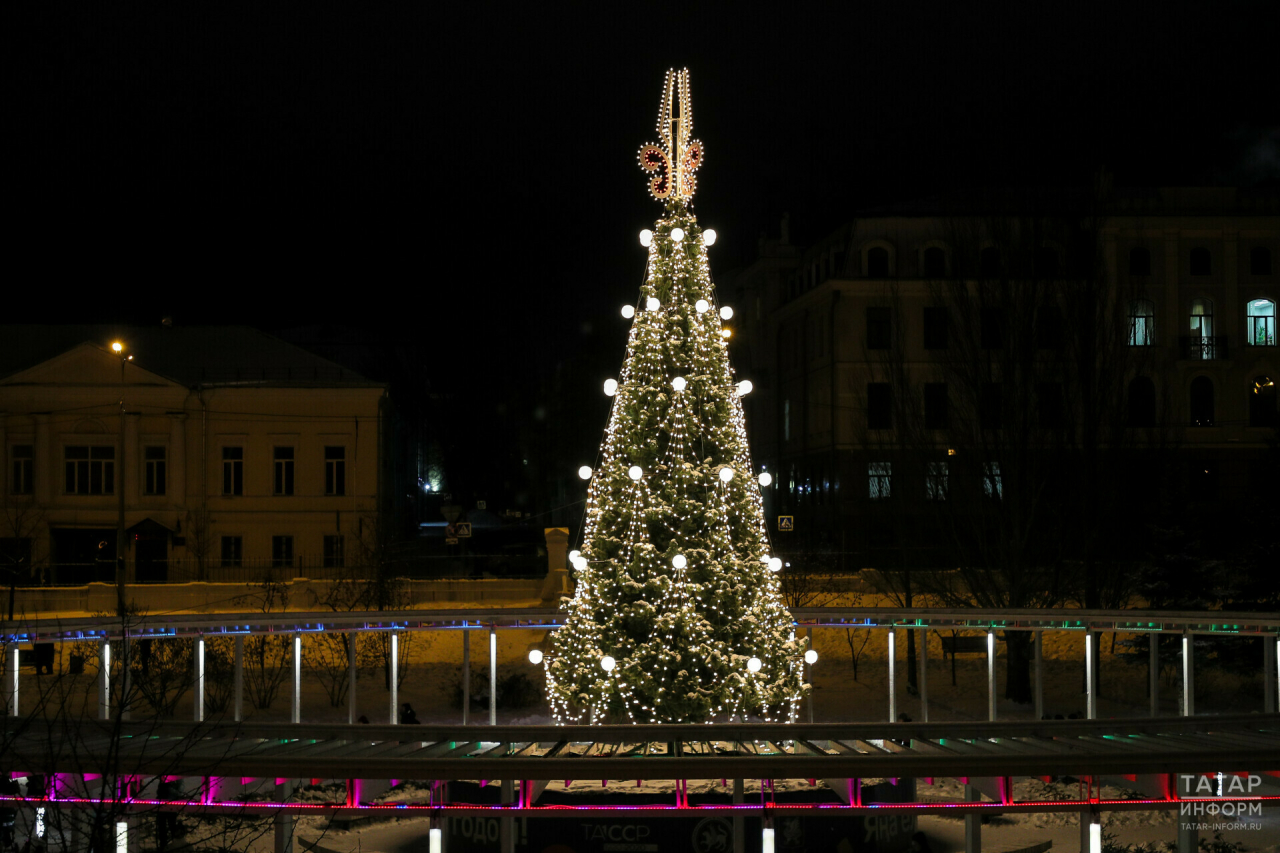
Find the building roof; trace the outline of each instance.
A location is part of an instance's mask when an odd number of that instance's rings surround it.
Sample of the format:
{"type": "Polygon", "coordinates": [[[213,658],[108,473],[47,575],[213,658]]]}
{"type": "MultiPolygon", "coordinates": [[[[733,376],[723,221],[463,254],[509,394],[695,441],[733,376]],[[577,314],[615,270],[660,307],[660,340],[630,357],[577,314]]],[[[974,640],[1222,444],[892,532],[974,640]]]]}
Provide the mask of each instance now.
{"type": "Polygon", "coordinates": [[[382,387],[381,383],[374,382],[353,371],[249,326],[157,326],[138,327],[103,325],[0,325],[0,379],[39,365],[85,342],[106,348],[116,340],[123,342],[136,365],[190,387],[216,385],[260,385],[314,387],[382,387]]]}

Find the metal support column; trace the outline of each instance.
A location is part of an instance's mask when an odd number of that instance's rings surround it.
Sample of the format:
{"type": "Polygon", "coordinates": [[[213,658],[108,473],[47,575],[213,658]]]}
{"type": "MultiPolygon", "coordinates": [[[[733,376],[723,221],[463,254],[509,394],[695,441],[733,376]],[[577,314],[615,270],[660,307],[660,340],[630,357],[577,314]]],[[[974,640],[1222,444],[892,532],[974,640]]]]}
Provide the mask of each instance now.
{"type": "Polygon", "coordinates": [[[496,626],[491,623],[489,631],[489,725],[497,725],[496,697],[497,671],[497,639],[496,626]]]}
{"type": "Polygon", "coordinates": [[[13,717],[19,716],[19,648],[16,642],[5,647],[4,664],[4,690],[7,715],[13,717]]]}
{"type": "MultiPolygon", "coordinates": [[[[274,817],[274,853],[294,853],[295,848],[294,841],[295,819],[292,814],[281,809],[274,817]]],[[[279,801],[285,802],[293,795],[293,786],[291,782],[287,781],[276,786],[276,791],[279,801]]]]}
{"type": "Polygon", "coordinates": [[[1092,631],[1087,631],[1085,635],[1085,662],[1086,690],[1086,719],[1092,720],[1097,718],[1096,707],[1096,680],[1094,648],[1099,637],[1092,631]]]}
{"type": "Polygon", "coordinates": [[[989,628],[987,634],[987,666],[988,696],[988,721],[995,721],[997,717],[997,690],[996,667],[996,637],[994,629],[989,628]]]}
{"type": "Polygon", "coordinates": [[[291,694],[291,722],[295,724],[300,723],[301,716],[300,712],[301,698],[300,694],[301,686],[302,640],[301,633],[295,632],[292,637],[291,672],[292,689],[291,694]]]}
{"type": "MultiPolygon", "coordinates": [[[[735,812],[732,819],[733,845],[733,853],[745,853],[745,823],[744,818],[740,812],[735,812]]],[[[743,804],[744,783],[743,779],[733,779],[733,786],[732,801],[735,806],[743,804]]]]}
{"type": "Polygon", "coordinates": [[[104,638],[99,643],[98,699],[98,716],[100,720],[108,720],[110,715],[110,673],[111,645],[109,640],[104,638]]]}
{"type": "Polygon", "coordinates": [[[239,722],[243,720],[244,654],[244,635],[237,635],[234,640],[234,721],[239,722]]]}
{"type": "MultiPolygon", "coordinates": [[[[981,816],[977,814],[966,814],[964,818],[965,826],[964,834],[965,842],[965,853],[981,853],[982,849],[981,836],[981,816]]],[[[981,800],[981,796],[975,787],[964,785],[964,799],[969,802],[981,800]]]]}
{"type": "MultiPolygon", "coordinates": [[[[500,847],[501,853],[514,853],[516,840],[513,814],[509,811],[503,813],[500,818],[500,847]]],[[[501,780],[501,800],[504,804],[514,802],[514,787],[513,780],[501,780]]]]}
{"type": "Polygon", "coordinates": [[[202,634],[194,639],[193,658],[193,722],[203,722],[205,707],[205,639],[202,634]]]}
{"type": "Polygon", "coordinates": [[[919,647],[920,655],[918,674],[918,681],[922,722],[929,722],[928,689],[928,629],[919,629],[920,637],[919,647]]]}
{"type": "Polygon", "coordinates": [[[1193,639],[1192,635],[1184,631],[1182,638],[1183,688],[1183,716],[1194,716],[1194,673],[1193,650],[1193,639]]]}
{"type": "Polygon", "coordinates": [[[1102,853],[1101,817],[1098,811],[1091,809],[1087,811],[1082,811],[1079,816],[1080,824],[1080,841],[1081,853],[1102,853]]]}
{"type": "MultiPolygon", "coordinates": [[[[1264,712],[1269,713],[1275,713],[1277,709],[1277,688],[1280,676],[1277,671],[1277,647],[1280,643],[1265,635],[1262,639],[1264,652],[1264,712]]],[[[16,706],[17,687],[15,682],[14,693],[16,706]]]]}
{"type": "Polygon", "coordinates": [[[1178,853],[1199,853],[1198,832],[1194,827],[1194,823],[1180,818],[1178,823],[1177,842],[1177,847],[1178,853]]]}
{"type": "Polygon", "coordinates": [[[1033,697],[1035,713],[1035,718],[1039,720],[1044,719],[1045,713],[1043,693],[1043,632],[1038,630],[1033,632],[1034,683],[1033,688],[1033,697]]]}
{"type": "Polygon", "coordinates": [[[355,632],[350,632],[346,635],[348,639],[347,647],[348,657],[348,724],[356,724],[358,703],[357,696],[357,646],[359,634],[355,632]]]}
{"type": "Polygon", "coordinates": [[[471,679],[470,674],[470,633],[469,628],[462,628],[463,649],[462,672],[462,725],[467,725],[469,720],[471,679]]]}
{"type": "Polygon", "coordinates": [[[392,631],[389,636],[389,654],[388,658],[389,674],[389,724],[398,724],[398,632],[392,631]]]}
{"type": "Polygon", "coordinates": [[[888,663],[889,722],[896,722],[898,718],[897,711],[896,678],[896,631],[891,626],[888,630],[888,649],[887,653],[888,663]]]}
{"type": "Polygon", "coordinates": [[[1160,672],[1159,649],[1160,633],[1154,632],[1149,635],[1149,662],[1148,666],[1149,696],[1149,717],[1159,717],[1159,676],[1160,672]]]}

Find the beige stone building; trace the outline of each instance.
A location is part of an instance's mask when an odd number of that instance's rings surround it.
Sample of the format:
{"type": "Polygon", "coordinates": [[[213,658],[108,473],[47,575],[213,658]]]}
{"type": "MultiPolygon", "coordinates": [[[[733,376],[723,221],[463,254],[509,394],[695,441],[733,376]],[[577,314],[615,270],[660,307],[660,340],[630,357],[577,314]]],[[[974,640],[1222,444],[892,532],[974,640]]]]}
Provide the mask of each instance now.
{"type": "Polygon", "coordinates": [[[385,387],[294,346],[248,327],[161,327],[146,328],[10,326],[0,328],[0,447],[4,460],[3,513],[0,517],[0,545],[5,584],[77,584],[116,581],[117,532],[123,530],[124,575],[129,583],[254,580],[270,568],[285,577],[322,577],[358,563],[361,548],[372,536],[379,512],[385,387]]]}

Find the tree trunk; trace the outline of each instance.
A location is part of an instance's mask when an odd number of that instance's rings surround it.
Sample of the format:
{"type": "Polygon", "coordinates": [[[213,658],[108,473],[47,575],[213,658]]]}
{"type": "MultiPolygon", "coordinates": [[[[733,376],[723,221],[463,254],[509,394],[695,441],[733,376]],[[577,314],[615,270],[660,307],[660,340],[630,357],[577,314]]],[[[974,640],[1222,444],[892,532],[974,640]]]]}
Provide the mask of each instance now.
{"type": "Polygon", "coordinates": [[[1020,704],[1030,704],[1033,700],[1031,674],[1031,664],[1033,641],[1033,633],[1024,631],[1007,631],[1004,637],[1006,644],[1006,681],[1005,698],[1020,704]]]}

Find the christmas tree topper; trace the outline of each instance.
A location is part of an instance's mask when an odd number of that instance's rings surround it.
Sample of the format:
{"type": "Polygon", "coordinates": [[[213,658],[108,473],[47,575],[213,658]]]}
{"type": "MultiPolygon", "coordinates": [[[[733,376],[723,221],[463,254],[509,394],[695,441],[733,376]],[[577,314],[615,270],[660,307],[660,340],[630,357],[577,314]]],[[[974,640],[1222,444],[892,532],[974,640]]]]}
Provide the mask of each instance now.
{"type": "Polygon", "coordinates": [[[649,182],[649,191],[655,199],[663,200],[673,198],[682,201],[691,200],[696,188],[695,173],[703,159],[702,142],[690,138],[693,125],[688,69],[671,69],[667,72],[660,105],[657,126],[660,142],[643,145],[639,153],[639,161],[643,171],[655,173],[649,182]]]}

